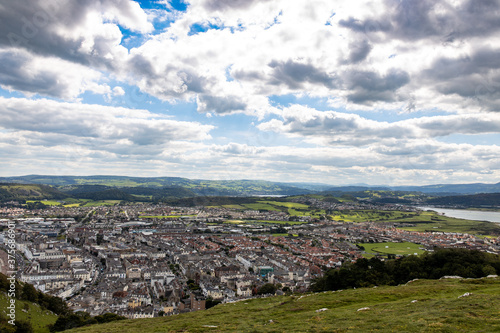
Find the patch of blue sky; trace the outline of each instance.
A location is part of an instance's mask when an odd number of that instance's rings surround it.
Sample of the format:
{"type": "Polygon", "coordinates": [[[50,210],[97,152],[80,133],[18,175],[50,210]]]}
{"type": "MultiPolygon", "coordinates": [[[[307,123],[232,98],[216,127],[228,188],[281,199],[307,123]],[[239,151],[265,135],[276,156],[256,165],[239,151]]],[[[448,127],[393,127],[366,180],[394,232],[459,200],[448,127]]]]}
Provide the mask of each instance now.
{"type": "Polygon", "coordinates": [[[302,147],[306,145],[302,139],[290,138],[272,131],[262,131],[257,128],[258,123],[256,118],[254,117],[243,114],[234,114],[234,115],[219,117],[215,116],[207,119],[204,123],[215,127],[210,133],[213,138],[213,143],[221,145],[232,143],[243,144],[248,146],[261,147],[286,146],[302,147]]]}
{"type": "Polygon", "coordinates": [[[244,31],[246,29],[244,25],[242,23],[238,23],[238,25],[237,26],[233,26],[229,27],[230,31],[234,34],[235,32],[244,31]]]}
{"type": "Polygon", "coordinates": [[[271,95],[268,99],[271,105],[277,107],[288,107],[294,104],[297,104],[306,106],[322,111],[332,110],[332,107],[328,105],[328,99],[325,97],[312,97],[308,95],[296,94],[288,94],[284,95],[271,95]]]}
{"type": "Polygon", "coordinates": [[[343,112],[354,113],[364,118],[377,121],[391,123],[405,120],[426,117],[443,116],[450,115],[447,112],[439,110],[434,109],[432,110],[419,110],[412,112],[401,112],[397,110],[375,110],[363,111],[365,110],[355,111],[351,110],[347,111],[338,111],[343,112]]]}
{"type": "Polygon", "coordinates": [[[10,90],[4,89],[0,87],[0,95],[1,97],[10,98],[21,98],[26,97],[23,93],[16,90],[8,91],[10,90]]]}
{"type": "Polygon", "coordinates": [[[202,22],[200,23],[195,23],[190,26],[190,30],[188,34],[189,36],[193,35],[197,35],[197,34],[206,32],[210,30],[220,30],[224,28],[223,24],[222,26],[209,22],[202,22]]]}
{"type": "Polygon", "coordinates": [[[486,133],[484,134],[453,134],[441,137],[436,138],[438,141],[446,143],[464,144],[479,145],[494,145],[498,146],[500,142],[500,133],[486,133]]]}
{"type": "Polygon", "coordinates": [[[225,73],[226,81],[229,82],[234,81],[234,78],[232,77],[230,72],[233,65],[231,65],[226,68],[225,73]]]}
{"type": "Polygon", "coordinates": [[[184,12],[188,9],[188,4],[182,0],[172,0],[168,1],[168,5],[157,0],[136,0],[139,4],[141,8],[146,9],[165,9],[169,11],[173,11],[172,10],[184,12]]]}
{"type": "Polygon", "coordinates": [[[275,17],[274,18],[273,22],[272,22],[267,26],[265,27],[265,31],[266,30],[272,27],[273,26],[281,23],[280,20],[280,18],[282,15],[283,14],[281,10],[278,15],[275,17]]]}
{"type": "Polygon", "coordinates": [[[148,38],[148,36],[141,33],[135,32],[128,29],[122,28],[124,27],[119,26],[122,36],[121,45],[128,49],[128,50],[141,46],[148,38]]]}
{"type": "Polygon", "coordinates": [[[170,0],[169,3],[172,7],[174,9],[178,11],[182,11],[184,12],[186,11],[188,7],[188,3],[182,0],[170,0]]]}
{"type": "Polygon", "coordinates": [[[330,23],[331,18],[333,18],[336,14],[336,12],[334,12],[330,15],[329,20],[324,24],[327,26],[332,26],[331,21],[330,23]]]}

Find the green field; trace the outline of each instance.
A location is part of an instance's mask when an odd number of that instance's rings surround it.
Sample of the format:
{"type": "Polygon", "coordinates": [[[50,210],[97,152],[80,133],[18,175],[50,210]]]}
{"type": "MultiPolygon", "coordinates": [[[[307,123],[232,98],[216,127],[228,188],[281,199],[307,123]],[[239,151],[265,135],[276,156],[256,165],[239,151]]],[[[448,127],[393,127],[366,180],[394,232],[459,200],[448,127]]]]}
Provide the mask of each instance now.
{"type": "Polygon", "coordinates": [[[218,305],[208,310],[160,318],[128,320],[74,329],[66,332],[108,333],[113,332],[129,333],[138,332],[158,333],[169,332],[406,332],[500,332],[500,279],[489,279],[470,279],[420,280],[396,287],[380,286],[376,288],[359,288],[333,292],[254,299],[218,305]],[[469,296],[459,297],[469,292],[469,296]]]}
{"type": "Polygon", "coordinates": [[[158,219],[167,218],[175,218],[188,217],[192,217],[197,216],[196,214],[192,214],[190,215],[160,215],[156,216],[148,215],[142,215],[138,217],[141,218],[154,218],[158,219]]]}
{"type": "Polygon", "coordinates": [[[447,232],[452,232],[473,234],[482,235],[500,235],[500,224],[495,223],[460,219],[439,215],[434,212],[421,212],[420,214],[412,217],[398,220],[393,220],[389,219],[388,222],[401,222],[414,224],[415,225],[410,227],[406,226],[400,228],[402,229],[411,231],[430,232],[434,231],[447,232]]]}
{"type": "Polygon", "coordinates": [[[401,223],[406,225],[398,226],[402,229],[410,231],[429,232],[437,231],[444,232],[448,232],[465,233],[481,235],[500,235],[500,225],[496,223],[459,219],[440,215],[434,212],[416,212],[394,211],[370,210],[339,210],[331,212],[330,218],[335,221],[344,222],[388,222],[397,224],[401,223]]]}
{"type": "Polygon", "coordinates": [[[107,206],[112,206],[121,203],[121,200],[101,200],[99,201],[90,201],[84,204],[83,207],[90,207],[107,206]]]}
{"type": "Polygon", "coordinates": [[[230,209],[243,210],[244,210],[248,208],[237,204],[229,204],[227,205],[222,205],[221,207],[230,209]]]}
{"type": "Polygon", "coordinates": [[[420,249],[421,245],[413,243],[407,242],[401,243],[387,242],[382,243],[358,243],[357,246],[363,246],[368,256],[373,255],[379,254],[410,255],[417,254],[420,255],[426,251],[420,249]]]}
{"type": "Polygon", "coordinates": [[[266,224],[287,225],[296,225],[309,223],[310,222],[290,221],[282,221],[262,220],[227,220],[223,222],[225,223],[234,224],[266,224]]]}
{"type": "MultiPolygon", "coordinates": [[[[32,326],[35,333],[50,333],[47,325],[52,324],[57,320],[57,317],[58,316],[47,310],[43,310],[36,304],[24,301],[16,300],[16,320],[30,321],[32,326]]],[[[7,295],[0,291],[0,313],[3,317],[5,315],[3,311],[6,310],[10,300],[7,295]]]]}
{"type": "Polygon", "coordinates": [[[260,201],[260,202],[269,204],[275,206],[290,208],[299,209],[308,209],[309,207],[308,205],[299,203],[291,202],[287,202],[269,201],[260,201]]]}
{"type": "Polygon", "coordinates": [[[401,220],[413,217],[418,214],[413,212],[395,211],[371,210],[336,210],[331,212],[331,216],[333,220],[343,222],[366,222],[370,221],[374,222],[378,221],[397,220],[401,220]]]}
{"type": "Polygon", "coordinates": [[[255,210],[274,211],[279,211],[280,209],[275,207],[275,206],[270,205],[263,202],[257,202],[259,203],[254,203],[242,204],[246,209],[255,210]]]}
{"type": "MultiPolygon", "coordinates": [[[[44,205],[51,206],[58,206],[63,204],[59,201],[51,200],[40,200],[38,201],[44,204],[44,205]]],[[[26,203],[29,203],[38,202],[37,200],[27,200],[26,203]]]]}

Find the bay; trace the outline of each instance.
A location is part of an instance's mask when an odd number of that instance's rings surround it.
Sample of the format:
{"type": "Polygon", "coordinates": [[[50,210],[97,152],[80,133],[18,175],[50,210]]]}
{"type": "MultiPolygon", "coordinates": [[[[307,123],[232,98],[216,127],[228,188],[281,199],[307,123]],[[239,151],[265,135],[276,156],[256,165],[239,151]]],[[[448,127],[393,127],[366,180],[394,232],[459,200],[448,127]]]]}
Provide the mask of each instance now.
{"type": "Polygon", "coordinates": [[[487,221],[491,222],[500,223],[500,212],[480,211],[470,210],[454,209],[450,209],[431,207],[416,207],[423,210],[431,210],[445,215],[445,216],[463,219],[482,221],[487,221]]]}

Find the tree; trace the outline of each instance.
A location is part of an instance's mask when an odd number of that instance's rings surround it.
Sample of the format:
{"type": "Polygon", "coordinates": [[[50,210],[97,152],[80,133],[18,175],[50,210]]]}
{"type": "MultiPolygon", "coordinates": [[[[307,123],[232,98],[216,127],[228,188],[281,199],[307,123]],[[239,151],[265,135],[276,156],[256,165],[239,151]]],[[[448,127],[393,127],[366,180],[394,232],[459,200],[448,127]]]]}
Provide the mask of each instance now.
{"type": "Polygon", "coordinates": [[[276,287],[275,285],[270,283],[266,283],[258,289],[257,294],[261,295],[266,294],[273,294],[275,293],[277,288],[276,287]]]}
{"type": "Polygon", "coordinates": [[[38,294],[36,290],[33,285],[29,284],[30,283],[25,283],[22,288],[22,298],[31,302],[32,302],[36,303],[38,300],[38,294]]]}
{"type": "Polygon", "coordinates": [[[30,322],[28,321],[20,320],[16,320],[15,323],[15,329],[16,327],[15,333],[33,333],[34,331],[30,322]]]}

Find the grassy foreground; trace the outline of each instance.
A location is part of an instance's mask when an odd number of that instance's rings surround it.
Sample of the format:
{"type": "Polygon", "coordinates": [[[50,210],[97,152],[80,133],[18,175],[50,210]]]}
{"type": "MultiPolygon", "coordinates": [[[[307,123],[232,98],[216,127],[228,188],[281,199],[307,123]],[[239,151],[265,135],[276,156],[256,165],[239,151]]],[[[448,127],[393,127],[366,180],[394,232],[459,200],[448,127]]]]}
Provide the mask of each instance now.
{"type": "MultiPolygon", "coordinates": [[[[39,305],[26,301],[16,300],[16,320],[30,321],[34,333],[49,333],[48,324],[54,324],[57,319],[57,315],[50,311],[41,309],[39,305]]],[[[9,304],[10,298],[4,293],[0,291],[0,315],[4,316],[8,313],[7,308],[9,304]]],[[[0,328],[0,332],[3,330],[0,328]]]]}
{"type": "Polygon", "coordinates": [[[419,280],[396,287],[380,287],[302,295],[276,297],[241,301],[236,303],[219,305],[209,310],[169,317],[149,319],[129,320],[75,329],[67,332],[118,332],[122,333],[139,332],[374,332],[500,332],[500,278],[475,279],[419,280]],[[468,292],[469,296],[460,297],[468,292]]]}

